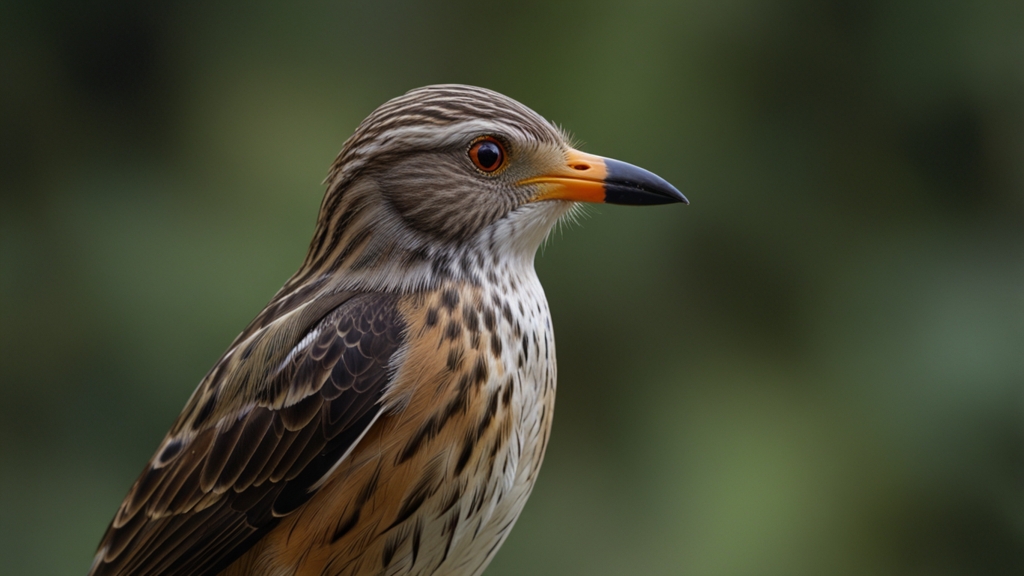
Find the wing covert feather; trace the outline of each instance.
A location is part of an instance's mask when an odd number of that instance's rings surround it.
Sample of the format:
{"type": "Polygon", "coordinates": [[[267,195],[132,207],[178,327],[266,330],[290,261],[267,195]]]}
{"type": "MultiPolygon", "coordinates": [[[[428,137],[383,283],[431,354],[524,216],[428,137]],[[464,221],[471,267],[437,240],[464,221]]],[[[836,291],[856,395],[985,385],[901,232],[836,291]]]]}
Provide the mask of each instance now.
{"type": "Polygon", "coordinates": [[[273,355],[248,353],[264,344],[257,339],[274,336],[273,330],[255,332],[240,360],[228,361],[233,349],[217,365],[204,382],[129,493],[104,536],[90,572],[90,576],[214,575],[239,557],[280,520],[314,495],[316,483],[353,447],[381,413],[381,398],[391,380],[393,358],[404,343],[406,329],[394,295],[359,293],[329,312],[280,352],[279,367],[244,366],[245,362],[273,363],[273,355]],[[250,380],[232,389],[254,391],[235,399],[216,396],[236,373],[250,380]],[[266,374],[263,380],[250,387],[253,374],[266,374]]]}

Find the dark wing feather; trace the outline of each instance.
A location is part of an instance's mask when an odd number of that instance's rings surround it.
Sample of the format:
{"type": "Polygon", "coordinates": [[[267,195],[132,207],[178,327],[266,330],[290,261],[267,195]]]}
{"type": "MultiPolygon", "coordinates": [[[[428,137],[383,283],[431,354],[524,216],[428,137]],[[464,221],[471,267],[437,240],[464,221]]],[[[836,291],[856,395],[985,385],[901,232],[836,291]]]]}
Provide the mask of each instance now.
{"type": "Polygon", "coordinates": [[[375,294],[357,295],[335,308],[277,354],[242,354],[244,362],[261,362],[266,365],[257,371],[238,362],[216,367],[191,400],[181,418],[131,490],[104,536],[90,575],[97,576],[120,575],[214,575],[228,566],[284,517],[313,496],[313,487],[354,445],[380,414],[381,398],[390,379],[392,358],[405,340],[405,327],[394,296],[375,294]],[[217,395],[239,373],[243,379],[263,374],[263,381],[236,388],[240,401],[225,398],[221,407],[217,395]]]}

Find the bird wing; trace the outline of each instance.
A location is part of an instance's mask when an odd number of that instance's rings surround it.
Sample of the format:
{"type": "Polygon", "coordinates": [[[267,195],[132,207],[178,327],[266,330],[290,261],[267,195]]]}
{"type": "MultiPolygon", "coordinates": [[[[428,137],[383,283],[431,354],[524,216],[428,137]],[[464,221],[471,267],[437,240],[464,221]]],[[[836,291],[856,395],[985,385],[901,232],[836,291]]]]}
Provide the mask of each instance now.
{"type": "Polygon", "coordinates": [[[133,486],[103,538],[90,575],[205,575],[218,573],[246,551],[281,519],[306,501],[319,489],[319,481],[348,454],[381,413],[381,399],[393,374],[392,359],[405,342],[405,325],[395,295],[359,294],[306,324],[308,329],[260,329],[250,339],[229,351],[202,383],[157,452],[133,486]]]}

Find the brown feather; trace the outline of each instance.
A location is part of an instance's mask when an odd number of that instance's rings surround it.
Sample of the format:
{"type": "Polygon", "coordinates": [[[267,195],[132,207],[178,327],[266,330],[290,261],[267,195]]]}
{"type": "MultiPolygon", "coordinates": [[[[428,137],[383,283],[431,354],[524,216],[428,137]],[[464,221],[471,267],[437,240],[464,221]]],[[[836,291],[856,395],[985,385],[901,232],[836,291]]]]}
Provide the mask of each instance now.
{"type": "MultiPolygon", "coordinates": [[[[310,488],[347,450],[379,413],[392,358],[402,345],[406,328],[393,296],[368,294],[353,297],[315,324],[322,341],[331,348],[356,334],[355,341],[377,352],[359,363],[354,382],[340,396],[330,392],[341,404],[335,419],[362,430],[324,425],[335,407],[319,393],[327,379],[318,375],[351,370],[341,359],[346,354],[360,354],[358,346],[345,348],[356,352],[314,356],[309,348],[294,351],[294,359],[284,374],[269,375],[287,382],[282,392],[309,391],[308,395],[289,406],[280,406],[280,400],[251,400],[241,419],[229,412],[219,418],[212,417],[197,432],[188,432],[188,422],[175,425],[178,436],[164,442],[184,442],[181,452],[169,462],[160,462],[158,453],[134,486],[100,546],[105,553],[90,574],[133,574],[197,575],[217,573],[226,560],[242,555],[255,536],[277,523],[276,515],[285,514],[312,495],[310,488]],[[366,327],[377,327],[366,335],[360,332],[366,327]]],[[[286,355],[269,348],[264,338],[254,349],[250,358],[286,355]]],[[[290,331],[275,334],[293,334],[286,351],[290,352],[304,336],[290,331]]],[[[209,402],[201,387],[192,402],[209,402]]],[[[185,410],[184,417],[200,411],[185,410]]],[[[264,329],[258,335],[275,333],[264,329]]],[[[213,414],[225,412],[219,406],[213,414]]]]}

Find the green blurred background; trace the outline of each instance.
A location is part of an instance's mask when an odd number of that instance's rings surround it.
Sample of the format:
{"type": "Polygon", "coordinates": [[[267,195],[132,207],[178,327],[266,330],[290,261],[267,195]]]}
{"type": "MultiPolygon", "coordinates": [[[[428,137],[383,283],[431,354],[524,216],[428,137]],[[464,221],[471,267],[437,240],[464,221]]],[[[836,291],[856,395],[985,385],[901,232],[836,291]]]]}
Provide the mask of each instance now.
{"type": "Polygon", "coordinates": [[[536,261],[555,316],[560,365],[558,412],[545,468],[527,509],[487,575],[904,575],[1019,574],[1024,570],[1024,2],[745,0],[529,3],[371,1],[274,6],[255,2],[154,4],[100,1],[7,1],[0,3],[0,558],[2,574],[81,574],[122,497],[208,367],[302,261],[323,191],[320,183],[345,138],[375,106],[414,87],[439,82],[472,83],[506,93],[576,133],[586,150],[642,165],[673,181],[693,202],[689,207],[591,209],[583,223],[557,234],[536,261]]]}

